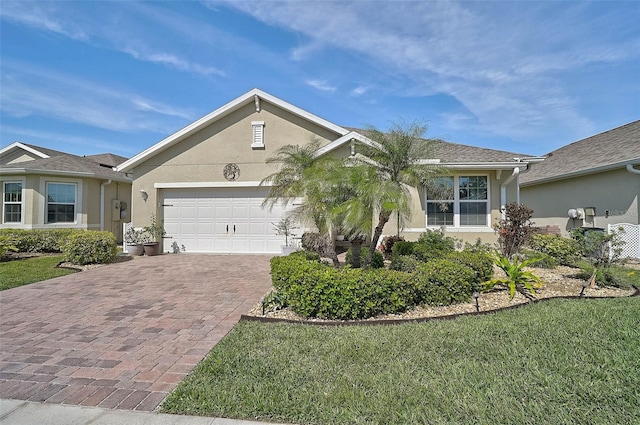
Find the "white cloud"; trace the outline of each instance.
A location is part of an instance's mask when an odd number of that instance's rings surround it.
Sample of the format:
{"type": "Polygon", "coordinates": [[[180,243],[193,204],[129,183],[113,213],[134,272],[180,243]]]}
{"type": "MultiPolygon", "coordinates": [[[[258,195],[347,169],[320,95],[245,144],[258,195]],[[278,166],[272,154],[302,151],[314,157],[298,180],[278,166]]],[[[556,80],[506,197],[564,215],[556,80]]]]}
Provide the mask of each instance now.
{"type": "Polygon", "coordinates": [[[0,93],[0,107],[3,114],[18,116],[40,115],[115,131],[137,131],[144,130],[162,134],[171,130],[194,118],[191,111],[168,105],[131,93],[104,88],[102,85],[61,74],[56,74],[51,71],[5,60],[3,64],[2,85],[3,89],[0,93]]]}
{"type": "MultiPolygon", "coordinates": [[[[183,71],[207,76],[212,75],[224,77],[225,73],[217,67],[205,65],[168,51],[165,45],[165,34],[172,31],[167,28],[156,31],[140,30],[145,20],[152,20],[154,24],[168,25],[170,21],[165,18],[160,19],[161,14],[141,5],[120,3],[122,7],[129,8],[121,15],[127,15],[127,19],[121,17],[117,9],[107,7],[101,10],[99,5],[96,13],[83,13],[72,3],[40,3],[24,2],[3,2],[3,6],[0,10],[0,16],[5,19],[42,30],[49,31],[102,48],[106,47],[129,55],[137,60],[154,63],[183,71]],[[154,34],[160,34],[160,38],[154,38],[154,34]],[[153,47],[154,43],[162,48],[153,47]]],[[[178,19],[176,15],[171,14],[171,19],[178,19]]],[[[189,28],[193,34],[194,25],[189,28]]],[[[188,33],[182,32],[182,36],[188,33]]],[[[176,28],[172,25],[172,30],[176,28]]]]}
{"type": "Polygon", "coordinates": [[[305,83],[310,86],[322,91],[333,92],[336,90],[336,87],[331,85],[327,82],[323,80],[319,80],[313,79],[315,80],[306,80],[305,83]]]}
{"type": "MultiPolygon", "coordinates": [[[[445,94],[453,97],[475,116],[477,122],[485,129],[507,137],[522,137],[525,132],[553,125],[584,129],[594,126],[578,109],[578,90],[569,91],[573,83],[571,75],[582,71],[586,66],[636,61],[640,55],[640,41],[637,37],[627,42],[620,42],[611,28],[633,27],[634,16],[627,16],[611,7],[606,12],[589,10],[591,4],[577,3],[499,2],[376,2],[373,8],[371,2],[306,2],[285,1],[264,3],[227,3],[266,23],[300,33],[310,40],[307,45],[294,50],[294,58],[300,60],[311,46],[331,46],[363,56],[377,66],[383,67],[387,81],[399,76],[410,81],[392,95],[418,96],[445,94]]],[[[379,81],[376,85],[380,91],[397,85],[379,81]]]]}
{"type": "Polygon", "coordinates": [[[131,144],[122,144],[110,142],[92,137],[82,137],[58,132],[34,130],[30,128],[25,128],[13,126],[2,126],[3,133],[18,137],[17,141],[22,141],[26,143],[35,144],[41,146],[50,146],[54,149],[61,149],[70,152],[69,144],[82,147],[82,153],[88,155],[98,151],[121,154],[124,156],[136,154],[138,151],[136,147],[131,144]]]}
{"type": "Polygon", "coordinates": [[[360,86],[357,87],[351,90],[350,95],[355,97],[363,95],[364,93],[368,91],[368,87],[360,86]]]}

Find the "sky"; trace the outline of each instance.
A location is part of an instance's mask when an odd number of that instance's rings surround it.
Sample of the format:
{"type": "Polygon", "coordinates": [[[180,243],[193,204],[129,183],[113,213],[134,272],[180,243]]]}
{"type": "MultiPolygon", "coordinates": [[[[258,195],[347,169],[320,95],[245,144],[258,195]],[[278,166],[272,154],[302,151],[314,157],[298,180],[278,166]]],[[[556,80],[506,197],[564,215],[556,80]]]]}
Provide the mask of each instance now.
{"type": "Polygon", "coordinates": [[[335,124],[352,127],[374,127],[383,130],[395,123],[416,121],[429,127],[425,136],[464,144],[540,156],[567,144],[640,119],[640,1],[498,1],[337,1],[180,1],[46,1],[1,1],[0,9],[0,147],[19,141],[81,155],[109,152],[129,158],[255,87],[335,124]]]}

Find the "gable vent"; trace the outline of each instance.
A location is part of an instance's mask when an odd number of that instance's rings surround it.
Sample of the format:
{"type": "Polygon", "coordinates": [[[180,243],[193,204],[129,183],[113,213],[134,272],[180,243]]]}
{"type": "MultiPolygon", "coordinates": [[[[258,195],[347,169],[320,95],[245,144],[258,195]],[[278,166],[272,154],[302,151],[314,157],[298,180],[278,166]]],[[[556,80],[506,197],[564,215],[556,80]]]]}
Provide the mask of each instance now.
{"type": "Polygon", "coordinates": [[[254,148],[264,148],[264,121],[252,121],[252,133],[253,135],[251,147],[254,148]]]}

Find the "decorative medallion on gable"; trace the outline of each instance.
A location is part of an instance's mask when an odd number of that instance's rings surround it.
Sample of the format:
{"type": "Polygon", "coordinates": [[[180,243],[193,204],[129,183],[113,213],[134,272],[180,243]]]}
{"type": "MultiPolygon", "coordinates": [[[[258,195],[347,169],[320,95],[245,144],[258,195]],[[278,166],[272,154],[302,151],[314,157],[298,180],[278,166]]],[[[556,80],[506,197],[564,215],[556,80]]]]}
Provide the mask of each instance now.
{"type": "Polygon", "coordinates": [[[238,165],[234,163],[229,163],[224,166],[223,170],[223,174],[226,180],[230,181],[234,181],[238,179],[240,175],[240,169],[238,165]]]}

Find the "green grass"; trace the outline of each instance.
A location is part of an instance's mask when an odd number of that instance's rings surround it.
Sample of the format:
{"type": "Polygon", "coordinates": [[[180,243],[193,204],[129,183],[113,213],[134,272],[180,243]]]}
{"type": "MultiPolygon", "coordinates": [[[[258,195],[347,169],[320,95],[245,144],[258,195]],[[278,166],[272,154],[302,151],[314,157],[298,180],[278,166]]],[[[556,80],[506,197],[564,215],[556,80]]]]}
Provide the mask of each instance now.
{"type": "Polygon", "coordinates": [[[7,261],[0,262],[0,290],[4,290],[69,274],[74,273],[72,270],[57,268],[56,266],[64,259],[60,254],[53,256],[46,256],[7,261]]]}
{"type": "Polygon", "coordinates": [[[615,299],[569,300],[558,299],[492,315],[389,326],[321,327],[307,325],[241,322],[211,352],[162,404],[163,412],[216,416],[304,424],[584,424],[640,423],[640,297],[615,299]]]}

